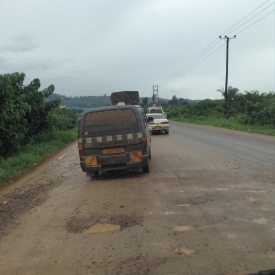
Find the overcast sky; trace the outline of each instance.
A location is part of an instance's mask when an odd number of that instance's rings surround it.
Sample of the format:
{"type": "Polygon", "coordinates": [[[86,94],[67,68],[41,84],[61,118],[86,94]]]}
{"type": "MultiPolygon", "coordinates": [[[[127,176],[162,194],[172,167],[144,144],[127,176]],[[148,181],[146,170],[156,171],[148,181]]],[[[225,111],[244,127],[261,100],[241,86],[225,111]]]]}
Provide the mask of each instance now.
{"type": "Polygon", "coordinates": [[[55,93],[68,96],[109,95],[113,92],[127,90],[138,90],[141,97],[152,97],[153,85],[158,85],[159,97],[171,99],[174,94],[179,98],[199,99],[212,98],[221,98],[221,94],[216,90],[225,86],[226,52],[225,40],[219,39],[219,35],[238,36],[229,42],[229,74],[228,85],[239,88],[240,92],[257,90],[261,93],[275,91],[275,0],[134,0],[0,0],[0,74],[22,72],[26,74],[25,85],[35,78],[40,78],[42,89],[52,84],[55,86],[55,93]],[[247,27],[260,19],[256,24],[247,27]]]}

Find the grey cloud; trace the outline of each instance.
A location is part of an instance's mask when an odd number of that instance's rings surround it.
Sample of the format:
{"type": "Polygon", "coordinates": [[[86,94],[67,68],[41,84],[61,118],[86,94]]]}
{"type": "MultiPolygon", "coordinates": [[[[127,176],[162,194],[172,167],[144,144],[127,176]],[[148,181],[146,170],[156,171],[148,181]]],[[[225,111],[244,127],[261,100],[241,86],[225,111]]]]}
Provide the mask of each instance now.
{"type": "Polygon", "coordinates": [[[21,53],[26,52],[30,52],[39,47],[39,45],[33,41],[34,39],[33,37],[25,35],[26,36],[19,36],[12,39],[11,38],[11,43],[8,44],[4,46],[1,46],[0,49],[3,52],[21,53]]]}

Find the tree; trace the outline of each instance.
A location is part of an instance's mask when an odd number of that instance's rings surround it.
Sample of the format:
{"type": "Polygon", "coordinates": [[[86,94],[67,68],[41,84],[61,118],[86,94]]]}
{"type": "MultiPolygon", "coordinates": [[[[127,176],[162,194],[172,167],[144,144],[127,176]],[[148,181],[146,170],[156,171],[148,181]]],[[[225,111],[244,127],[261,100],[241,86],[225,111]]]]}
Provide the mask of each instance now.
{"type": "Polygon", "coordinates": [[[148,102],[148,97],[144,97],[142,100],[142,103],[146,106],[148,102]]]}
{"type": "Polygon", "coordinates": [[[172,100],[168,102],[171,104],[177,104],[178,103],[178,99],[175,94],[174,96],[173,94],[172,99],[172,100]]]}
{"type": "Polygon", "coordinates": [[[24,85],[25,74],[16,72],[16,73],[0,75],[0,137],[1,135],[0,144],[0,155],[6,156],[19,149],[24,144],[34,135],[49,127],[50,127],[50,120],[48,119],[52,112],[59,104],[61,100],[57,99],[52,101],[46,102],[45,99],[54,92],[54,86],[52,85],[42,91],[37,91],[40,87],[40,79],[35,79],[28,85],[24,85]]]}
{"type": "MultiPolygon", "coordinates": [[[[234,112],[234,101],[236,98],[239,92],[240,91],[236,88],[234,88],[231,86],[228,87],[227,96],[227,105],[225,101],[225,103],[224,112],[226,117],[227,117],[231,116],[234,112]],[[227,106],[227,111],[226,108],[226,104],[227,106]]],[[[216,90],[219,91],[221,93],[225,100],[226,102],[226,97],[224,88],[223,88],[216,90]]]]}

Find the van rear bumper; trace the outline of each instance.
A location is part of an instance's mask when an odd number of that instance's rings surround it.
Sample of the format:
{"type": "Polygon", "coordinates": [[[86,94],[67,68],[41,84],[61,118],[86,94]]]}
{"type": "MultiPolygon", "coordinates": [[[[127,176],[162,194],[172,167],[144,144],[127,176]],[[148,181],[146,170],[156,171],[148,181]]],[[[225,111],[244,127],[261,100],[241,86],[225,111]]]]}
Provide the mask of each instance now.
{"type": "Polygon", "coordinates": [[[82,169],[83,172],[91,172],[102,171],[121,170],[127,169],[130,170],[135,170],[144,167],[148,165],[149,157],[148,153],[144,155],[142,155],[142,160],[139,162],[113,162],[112,164],[112,161],[104,163],[105,164],[99,164],[95,166],[87,166],[84,161],[84,158],[81,158],[80,161],[80,165],[82,169]]]}

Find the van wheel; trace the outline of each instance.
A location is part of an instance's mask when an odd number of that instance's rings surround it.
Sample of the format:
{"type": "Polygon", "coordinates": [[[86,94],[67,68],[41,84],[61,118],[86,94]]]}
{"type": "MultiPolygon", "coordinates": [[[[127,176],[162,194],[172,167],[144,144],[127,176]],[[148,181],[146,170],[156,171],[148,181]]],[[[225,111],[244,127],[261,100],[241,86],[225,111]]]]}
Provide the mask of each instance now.
{"type": "Polygon", "coordinates": [[[169,134],[169,130],[165,130],[165,134],[169,134]]]}
{"type": "Polygon", "coordinates": [[[147,164],[146,166],[142,167],[142,172],[145,173],[149,172],[150,170],[149,169],[149,165],[147,164]]]}
{"type": "Polygon", "coordinates": [[[94,171],[92,175],[92,177],[96,177],[96,179],[99,175],[99,171],[94,171]]]}

